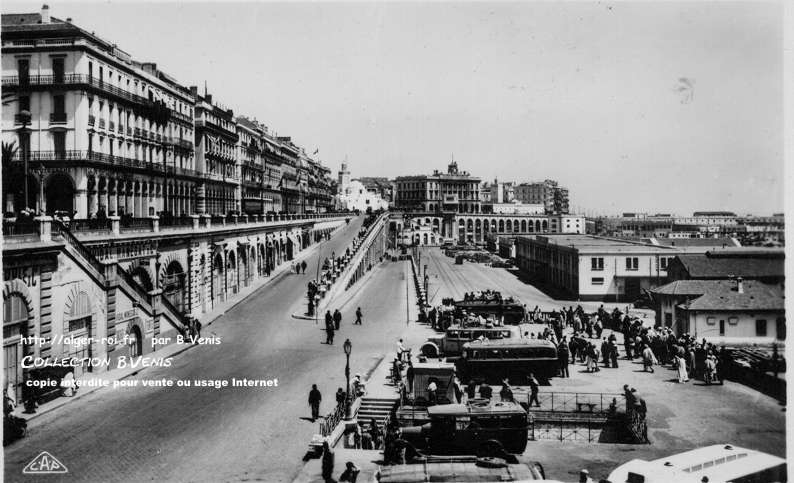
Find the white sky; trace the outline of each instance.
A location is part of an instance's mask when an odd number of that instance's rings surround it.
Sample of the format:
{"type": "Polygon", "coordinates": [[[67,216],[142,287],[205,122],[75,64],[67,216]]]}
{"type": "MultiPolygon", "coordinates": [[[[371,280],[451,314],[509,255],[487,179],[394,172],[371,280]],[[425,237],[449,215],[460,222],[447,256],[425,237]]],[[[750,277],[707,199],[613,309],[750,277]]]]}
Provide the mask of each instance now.
{"type": "MultiPolygon", "coordinates": [[[[85,3],[49,1],[51,13],[118,44],[140,61],[151,61],[186,85],[208,85],[215,99],[238,113],[258,118],[281,135],[289,135],[335,171],[347,154],[353,177],[419,174],[445,168],[453,152],[461,168],[486,179],[526,181],[553,178],[570,188],[572,205],[588,212],[656,211],[688,214],[695,210],[732,210],[741,213],[766,214],[783,210],[783,11],[780,3],[674,2],[605,3],[231,3],[85,3]],[[680,77],[695,81],[690,102],[685,102],[680,77]]],[[[41,4],[3,2],[3,13],[35,11],[41,4]]]]}

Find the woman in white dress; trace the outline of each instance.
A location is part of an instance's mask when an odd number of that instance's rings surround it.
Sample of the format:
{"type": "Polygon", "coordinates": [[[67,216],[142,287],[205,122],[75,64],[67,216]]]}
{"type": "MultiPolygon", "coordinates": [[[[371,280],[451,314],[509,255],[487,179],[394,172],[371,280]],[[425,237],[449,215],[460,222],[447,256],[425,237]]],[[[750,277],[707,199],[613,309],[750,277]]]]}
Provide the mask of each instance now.
{"type": "Polygon", "coordinates": [[[688,382],[688,376],[686,366],[686,362],[684,358],[679,356],[675,356],[676,360],[676,364],[678,372],[678,382],[681,383],[688,382]]]}

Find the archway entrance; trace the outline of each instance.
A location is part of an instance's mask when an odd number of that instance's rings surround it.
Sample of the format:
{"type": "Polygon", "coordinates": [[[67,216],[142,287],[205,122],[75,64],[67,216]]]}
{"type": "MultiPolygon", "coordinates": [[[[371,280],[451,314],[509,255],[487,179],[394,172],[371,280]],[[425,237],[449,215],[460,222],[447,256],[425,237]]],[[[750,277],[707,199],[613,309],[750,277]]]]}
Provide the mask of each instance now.
{"type": "Polygon", "coordinates": [[[52,214],[56,212],[64,212],[71,215],[74,210],[74,186],[70,177],[62,173],[58,173],[49,178],[45,186],[46,210],[47,214],[52,214]]]}
{"type": "Polygon", "coordinates": [[[163,289],[166,299],[178,310],[183,313],[184,311],[184,300],[185,274],[180,263],[174,260],[167,266],[165,274],[163,278],[163,289]]]}
{"type": "Polygon", "coordinates": [[[224,281],[224,270],[222,257],[219,252],[215,257],[213,262],[212,277],[212,292],[213,306],[221,302],[224,291],[225,284],[224,281]]]}
{"type": "Polygon", "coordinates": [[[143,347],[143,338],[140,329],[136,324],[129,331],[129,353],[130,357],[136,357],[142,355],[143,347]]]}

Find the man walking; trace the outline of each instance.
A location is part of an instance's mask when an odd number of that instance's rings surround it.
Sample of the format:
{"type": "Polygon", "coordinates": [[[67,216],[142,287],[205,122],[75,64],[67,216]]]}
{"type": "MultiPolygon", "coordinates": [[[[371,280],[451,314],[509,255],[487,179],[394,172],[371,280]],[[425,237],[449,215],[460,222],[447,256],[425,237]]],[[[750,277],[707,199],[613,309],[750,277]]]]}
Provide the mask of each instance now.
{"type": "Polygon", "coordinates": [[[319,416],[319,411],[320,405],[322,398],[320,391],[318,389],[316,384],[313,384],[309,394],[308,401],[311,409],[312,419],[313,423],[319,416]]]}
{"type": "Polygon", "coordinates": [[[356,319],[354,323],[355,324],[361,325],[362,323],[362,317],[363,315],[360,307],[358,307],[355,314],[356,314],[356,319]]]}
{"type": "Polygon", "coordinates": [[[342,316],[339,310],[337,308],[333,314],[333,318],[335,329],[338,330],[340,329],[341,319],[342,321],[342,316]]]}
{"type": "Polygon", "coordinates": [[[558,358],[560,373],[560,377],[570,377],[569,372],[569,353],[568,344],[564,337],[558,347],[558,358]]]}
{"type": "Polygon", "coordinates": [[[307,264],[305,260],[304,259],[301,263],[302,274],[303,273],[304,275],[307,267],[307,264]]]}
{"type": "Polygon", "coordinates": [[[531,372],[528,377],[529,381],[530,391],[529,407],[532,407],[533,400],[539,408],[540,404],[538,397],[539,389],[539,384],[537,380],[531,372]]]}
{"type": "Polygon", "coordinates": [[[334,328],[333,321],[327,319],[326,322],[326,344],[333,345],[334,335],[334,328]]]}

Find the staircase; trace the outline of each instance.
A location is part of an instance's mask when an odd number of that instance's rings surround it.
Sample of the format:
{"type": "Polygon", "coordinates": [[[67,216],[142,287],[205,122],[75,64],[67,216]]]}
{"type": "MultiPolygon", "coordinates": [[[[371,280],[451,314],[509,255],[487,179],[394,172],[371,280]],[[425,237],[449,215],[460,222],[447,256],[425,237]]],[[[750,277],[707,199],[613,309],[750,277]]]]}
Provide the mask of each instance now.
{"type": "MultiPolygon", "coordinates": [[[[81,243],[62,222],[55,220],[52,225],[52,233],[61,236],[65,244],[65,248],[71,253],[74,258],[96,270],[98,276],[104,278],[106,274],[103,264],[94,256],[90,249],[81,243]]],[[[120,265],[115,264],[113,269],[119,278],[122,285],[126,285],[129,289],[128,296],[133,297],[137,296],[138,300],[152,306],[152,300],[150,294],[127,272],[120,265]]],[[[160,297],[161,307],[172,316],[163,318],[181,333],[185,333],[189,322],[186,316],[172,305],[165,297],[160,297]]]]}
{"type": "Polygon", "coordinates": [[[383,430],[383,424],[389,416],[393,408],[395,408],[398,402],[398,397],[388,398],[379,398],[363,397],[359,408],[357,412],[357,418],[360,423],[368,424],[374,418],[381,430],[383,430]]]}

